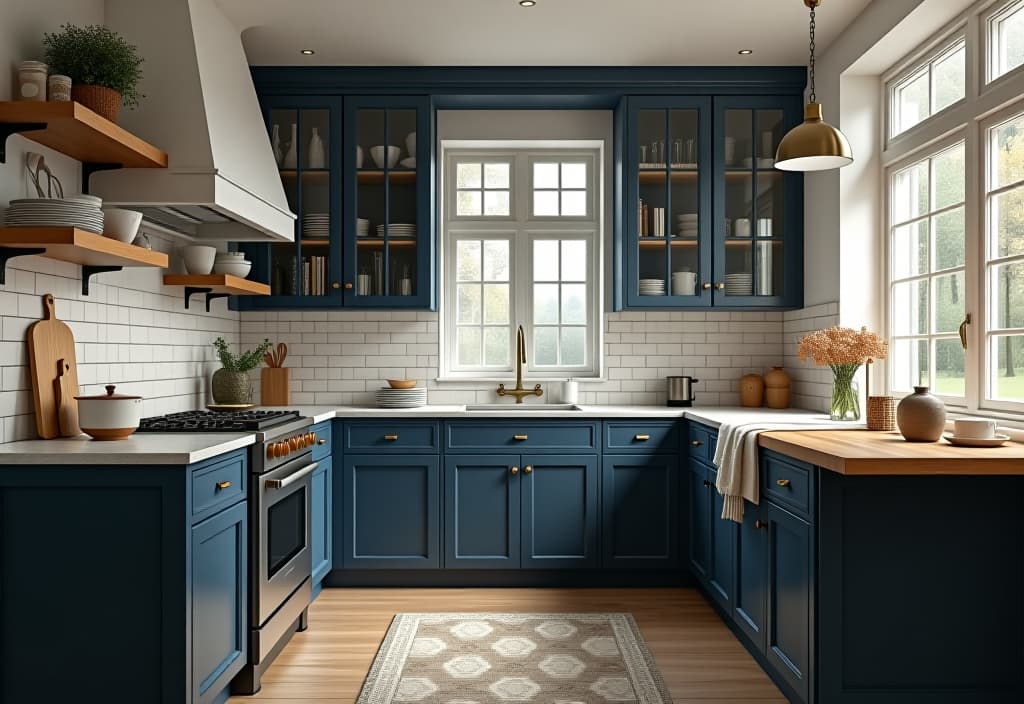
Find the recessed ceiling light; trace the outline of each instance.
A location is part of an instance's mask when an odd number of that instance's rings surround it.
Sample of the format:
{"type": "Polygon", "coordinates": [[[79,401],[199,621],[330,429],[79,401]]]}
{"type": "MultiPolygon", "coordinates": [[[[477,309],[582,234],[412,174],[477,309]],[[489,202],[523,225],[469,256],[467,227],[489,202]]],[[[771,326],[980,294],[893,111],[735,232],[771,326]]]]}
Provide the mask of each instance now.
{"type": "Polygon", "coordinates": [[[315,51],[311,49],[303,49],[299,51],[301,52],[300,53],[304,55],[314,55],[315,51]]]}
{"type": "Polygon", "coordinates": [[[519,0],[520,6],[525,7],[532,7],[537,4],[535,0],[519,0]]]}
{"type": "Polygon", "coordinates": [[[742,49],[738,51],[739,56],[740,55],[750,55],[754,52],[753,51],[752,49],[742,49]]]}

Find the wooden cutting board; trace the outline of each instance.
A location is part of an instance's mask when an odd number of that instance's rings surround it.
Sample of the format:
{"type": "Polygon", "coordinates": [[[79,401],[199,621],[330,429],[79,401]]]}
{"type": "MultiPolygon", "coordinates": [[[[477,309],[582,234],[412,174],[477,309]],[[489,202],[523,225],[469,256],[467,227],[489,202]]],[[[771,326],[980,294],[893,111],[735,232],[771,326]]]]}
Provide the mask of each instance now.
{"type": "Polygon", "coordinates": [[[74,436],[80,434],[77,419],[77,401],[73,398],[80,393],[79,388],[74,340],[71,329],[64,323],[56,318],[54,308],[55,302],[52,294],[45,294],[43,298],[44,315],[42,320],[33,324],[28,331],[28,344],[31,378],[36,418],[37,432],[41,438],[50,439],[60,436],[74,436]],[[59,374],[62,365],[64,374],[59,374]]]}

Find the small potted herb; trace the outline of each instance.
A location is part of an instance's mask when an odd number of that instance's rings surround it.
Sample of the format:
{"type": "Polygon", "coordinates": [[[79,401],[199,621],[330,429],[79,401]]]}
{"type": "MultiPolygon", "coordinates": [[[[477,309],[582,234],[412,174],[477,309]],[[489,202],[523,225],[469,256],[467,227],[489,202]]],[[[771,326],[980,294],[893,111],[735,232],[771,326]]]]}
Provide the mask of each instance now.
{"type": "Polygon", "coordinates": [[[67,75],[72,79],[72,98],[111,121],[116,122],[122,104],[130,108],[137,107],[141,96],[137,89],[141,78],[143,61],[135,45],[128,43],[121,35],[103,25],[90,25],[82,27],[65,23],[58,33],[45,33],[43,40],[46,61],[51,73],[67,75]]]}
{"type": "Polygon", "coordinates": [[[212,391],[214,402],[219,405],[251,405],[253,389],[249,372],[259,366],[271,344],[266,338],[256,349],[235,355],[224,338],[218,337],[214,342],[222,367],[212,375],[212,391]]]}

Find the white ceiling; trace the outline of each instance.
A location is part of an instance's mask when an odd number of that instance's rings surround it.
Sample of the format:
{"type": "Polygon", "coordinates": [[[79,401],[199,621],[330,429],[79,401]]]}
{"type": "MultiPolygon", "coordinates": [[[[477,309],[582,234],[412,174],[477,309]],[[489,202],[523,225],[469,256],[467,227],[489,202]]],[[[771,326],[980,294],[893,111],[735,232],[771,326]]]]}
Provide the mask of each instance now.
{"type": "MultiPolygon", "coordinates": [[[[737,65],[799,65],[807,63],[808,10],[800,0],[538,0],[535,7],[523,8],[514,0],[250,0],[216,0],[243,33],[243,42],[252,65],[737,65]],[[755,49],[752,56],[738,56],[740,48],[755,49]],[[302,48],[314,48],[315,56],[300,55],[302,48]]],[[[824,49],[871,0],[825,0],[818,11],[818,49],[824,49]]]]}

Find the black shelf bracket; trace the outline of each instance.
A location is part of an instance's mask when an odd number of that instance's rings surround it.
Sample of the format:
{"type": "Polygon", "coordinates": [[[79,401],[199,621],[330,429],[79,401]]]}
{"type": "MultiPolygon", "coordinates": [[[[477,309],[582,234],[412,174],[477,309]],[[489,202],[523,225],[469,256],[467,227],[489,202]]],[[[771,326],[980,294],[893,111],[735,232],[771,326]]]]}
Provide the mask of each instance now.
{"type": "Polygon", "coordinates": [[[124,268],[121,266],[99,266],[83,265],[81,269],[82,295],[89,295],[89,284],[91,277],[97,274],[111,272],[120,271],[124,268]]]}
{"type": "Polygon", "coordinates": [[[186,286],[184,290],[185,300],[185,308],[189,310],[190,298],[195,294],[205,294],[205,304],[206,312],[211,312],[211,302],[216,299],[229,297],[232,294],[224,293],[213,293],[211,288],[205,287],[194,287],[186,286]]]}
{"type": "Polygon", "coordinates": [[[48,123],[30,122],[0,123],[0,163],[6,163],[6,147],[8,139],[11,135],[19,133],[45,129],[48,123]]]}
{"type": "Polygon", "coordinates": [[[119,169],[124,165],[120,163],[98,162],[82,162],[81,169],[81,177],[82,191],[85,195],[90,193],[90,179],[92,174],[101,171],[119,169]]]}
{"type": "Polygon", "coordinates": [[[17,257],[41,254],[45,252],[45,248],[25,248],[5,247],[0,249],[0,285],[6,285],[6,267],[9,260],[17,257]]]}

